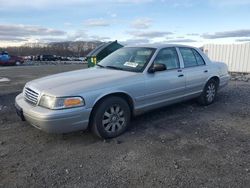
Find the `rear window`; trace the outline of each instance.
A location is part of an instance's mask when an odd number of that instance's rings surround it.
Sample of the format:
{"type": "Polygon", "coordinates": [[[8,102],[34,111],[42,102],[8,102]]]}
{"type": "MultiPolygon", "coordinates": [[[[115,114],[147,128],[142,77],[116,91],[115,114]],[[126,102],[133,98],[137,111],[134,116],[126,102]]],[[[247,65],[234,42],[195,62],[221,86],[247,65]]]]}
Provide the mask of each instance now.
{"type": "Polygon", "coordinates": [[[205,62],[201,56],[197,51],[193,49],[193,52],[196,58],[197,64],[200,65],[205,65],[205,62]]]}
{"type": "Polygon", "coordinates": [[[198,64],[194,55],[191,49],[189,48],[180,48],[180,51],[183,58],[185,68],[186,67],[190,67],[197,66],[198,64]]]}
{"type": "Polygon", "coordinates": [[[196,66],[205,65],[205,62],[201,56],[196,50],[189,48],[179,48],[180,51],[183,58],[184,64],[184,65],[187,69],[187,67],[192,67],[196,66]]]}

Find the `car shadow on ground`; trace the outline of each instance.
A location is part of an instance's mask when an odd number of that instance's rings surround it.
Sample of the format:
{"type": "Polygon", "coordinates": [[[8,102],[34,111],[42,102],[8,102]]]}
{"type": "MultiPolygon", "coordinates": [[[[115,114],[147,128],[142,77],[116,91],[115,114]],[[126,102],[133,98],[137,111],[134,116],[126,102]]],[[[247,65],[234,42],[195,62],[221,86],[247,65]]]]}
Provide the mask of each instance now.
{"type": "MultiPolygon", "coordinates": [[[[191,131],[193,133],[196,129],[199,124],[194,124],[186,125],[188,124],[186,120],[187,116],[191,113],[196,113],[193,111],[199,111],[200,107],[202,109],[204,108],[198,104],[197,104],[196,100],[187,101],[164,107],[154,110],[150,111],[146,113],[132,118],[130,127],[128,129],[124,134],[118,137],[113,139],[108,139],[104,142],[111,142],[119,140],[122,142],[126,141],[128,139],[132,139],[142,135],[147,134],[148,130],[152,132],[152,129],[160,135],[163,131],[176,132],[180,132],[184,131],[187,133],[191,131]]],[[[73,140],[77,141],[79,139],[86,141],[89,143],[91,142],[93,143],[98,142],[103,140],[93,135],[89,129],[88,130],[65,134],[61,136],[61,139],[69,140],[73,140]]]]}

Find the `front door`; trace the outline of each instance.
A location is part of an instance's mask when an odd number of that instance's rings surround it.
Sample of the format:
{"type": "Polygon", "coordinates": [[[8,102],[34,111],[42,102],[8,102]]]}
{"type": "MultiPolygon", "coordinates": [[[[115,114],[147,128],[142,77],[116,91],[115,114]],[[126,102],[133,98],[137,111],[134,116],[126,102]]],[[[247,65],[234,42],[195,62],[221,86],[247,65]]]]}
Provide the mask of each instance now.
{"type": "Polygon", "coordinates": [[[167,48],[160,50],[154,61],[154,64],[160,63],[161,64],[165,64],[167,70],[153,73],[150,73],[146,74],[146,80],[145,103],[148,104],[156,104],[165,102],[176,99],[181,98],[185,91],[185,76],[180,68],[180,63],[176,49],[176,48],[172,47],[174,48],[167,48]]]}

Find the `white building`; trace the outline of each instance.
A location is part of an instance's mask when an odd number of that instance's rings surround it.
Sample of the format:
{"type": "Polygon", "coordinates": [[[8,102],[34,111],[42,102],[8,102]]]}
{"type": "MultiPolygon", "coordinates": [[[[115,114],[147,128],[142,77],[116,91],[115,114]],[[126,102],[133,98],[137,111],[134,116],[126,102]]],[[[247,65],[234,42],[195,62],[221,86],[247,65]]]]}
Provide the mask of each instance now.
{"type": "Polygon", "coordinates": [[[218,61],[223,62],[227,64],[230,72],[250,73],[250,43],[246,43],[242,44],[208,44],[204,45],[203,50],[208,56],[212,61],[218,61]]]}

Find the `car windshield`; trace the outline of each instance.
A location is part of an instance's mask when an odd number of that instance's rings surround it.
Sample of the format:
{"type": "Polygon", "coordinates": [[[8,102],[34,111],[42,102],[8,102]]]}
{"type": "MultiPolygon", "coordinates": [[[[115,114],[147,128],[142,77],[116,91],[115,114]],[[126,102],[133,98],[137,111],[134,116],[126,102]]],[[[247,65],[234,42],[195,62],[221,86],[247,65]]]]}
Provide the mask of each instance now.
{"type": "Polygon", "coordinates": [[[154,48],[136,47],[124,47],[114,52],[105,58],[97,64],[98,66],[108,68],[120,70],[138,72],[142,72],[150,60],[155,51],[155,49],[154,48]]]}

